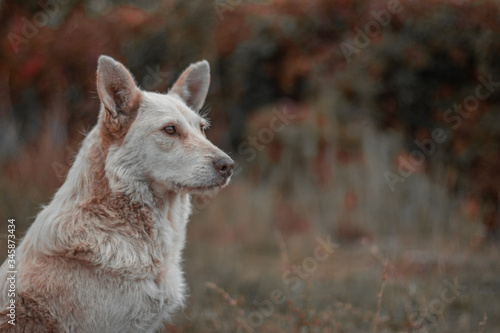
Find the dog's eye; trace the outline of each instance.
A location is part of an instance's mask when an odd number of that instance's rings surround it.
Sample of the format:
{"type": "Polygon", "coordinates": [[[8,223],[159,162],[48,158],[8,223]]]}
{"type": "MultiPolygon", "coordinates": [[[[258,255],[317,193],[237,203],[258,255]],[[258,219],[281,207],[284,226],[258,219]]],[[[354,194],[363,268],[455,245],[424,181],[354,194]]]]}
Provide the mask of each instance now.
{"type": "Polygon", "coordinates": [[[201,134],[205,134],[206,126],[202,125],[200,125],[200,131],[203,133],[201,134]]]}
{"type": "Polygon", "coordinates": [[[164,129],[165,132],[170,135],[174,135],[176,132],[176,130],[174,126],[166,126],[164,129]]]}

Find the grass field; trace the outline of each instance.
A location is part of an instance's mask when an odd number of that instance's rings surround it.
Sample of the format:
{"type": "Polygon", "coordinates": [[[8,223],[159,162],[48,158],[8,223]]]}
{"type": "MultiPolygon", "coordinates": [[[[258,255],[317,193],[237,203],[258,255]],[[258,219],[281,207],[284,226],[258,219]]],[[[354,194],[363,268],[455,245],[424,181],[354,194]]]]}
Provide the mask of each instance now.
{"type": "MultiPolygon", "coordinates": [[[[363,158],[347,162],[335,156],[320,168],[311,166],[306,149],[297,147],[298,143],[305,145],[317,136],[307,136],[307,121],[291,125],[250,162],[240,159],[243,171],[215,198],[193,200],[194,212],[189,226],[185,256],[185,273],[190,290],[187,306],[167,327],[168,332],[500,332],[500,267],[498,243],[484,237],[474,205],[454,197],[444,190],[444,177],[414,173],[392,192],[381,175],[392,167],[391,151],[398,151],[398,135],[376,133],[365,123],[357,138],[363,158]],[[282,141],[284,135],[290,144],[283,147],[279,158],[271,163],[273,147],[282,141]],[[329,240],[336,244],[335,248],[320,247],[329,240]]],[[[2,181],[2,207],[17,221],[19,237],[37,214],[39,205],[50,200],[52,193],[26,177],[24,181],[14,181],[4,177],[2,181]]],[[[37,174],[52,171],[49,160],[39,164],[41,170],[26,166],[35,180],[37,174]]],[[[318,116],[313,113],[308,119],[312,122],[318,116]]],[[[3,237],[0,246],[7,248],[3,237]]]]}
{"type": "Polygon", "coordinates": [[[241,184],[235,184],[211,202],[210,207],[194,217],[190,226],[186,254],[186,275],[191,291],[188,305],[184,313],[177,316],[173,325],[168,327],[168,332],[488,332],[497,332],[500,328],[499,278],[500,266],[498,245],[471,238],[465,239],[450,232],[450,237],[406,233],[388,236],[378,233],[339,243],[335,251],[323,261],[314,260],[315,249],[318,245],[316,238],[339,238],[338,234],[312,230],[284,235],[257,218],[252,221],[251,211],[255,216],[260,209],[253,194],[248,194],[244,203],[238,202],[241,198],[241,184]],[[282,274],[295,265],[303,269],[284,278],[282,274]],[[243,203],[248,207],[239,216],[232,216],[243,203]],[[229,213],[230,218],[222,219],[220,210],[229,213]]]}
{"type": "Polygon", "coordinates": [[[122,61],[132,72],[141,88],[166,92],[183,67],[202,58],[210,61],[212,80],[206,104],[213,126],[206,136],[240,164],[229,186],[214,198],[194,198],[194,210],[188,230],[184,267],[190,293],[185,309],[166,325],[166,332],[401,332],[500,333],[500,145],[500,64],[498,60],[500,16],[499,0],[461,1],[351,1],[237,0],[55,1],[1,1],[0,94],[0,260],[6,258],[7,220],[14,217],[19,239],[62,183],[85,135],[96,122],[99,106],[95,72],[98,57],[104,53],[122,61]],[[59,4],[46,14],[49,2],[59,4]],[[419,156],[417,164],[405,164],[419,156]],[[389,14],[390,5],[400,8],[389,14]]]}

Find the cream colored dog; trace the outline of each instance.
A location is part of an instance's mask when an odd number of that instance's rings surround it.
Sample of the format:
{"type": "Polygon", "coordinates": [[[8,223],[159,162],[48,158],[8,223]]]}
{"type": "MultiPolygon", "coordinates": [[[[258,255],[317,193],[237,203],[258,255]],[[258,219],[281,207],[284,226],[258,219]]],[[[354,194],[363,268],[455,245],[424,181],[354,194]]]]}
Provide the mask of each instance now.
{"type": "Polygon", "coordinates": [[[17,269],[15,298],[8,297],[9,286],[6,261],[0,269],[1,305],[0,332],[155,332],[184,303],[186,288],[180,263],[185,240],[186,224],[191,211],[190,194],[213,192],[228,184],[234,164],[232,159],[206,139],[204,132],[209,123],[199,112],[204,103],[210,83],[209,64],[204,60],[188,67],[167,94],[140,91],[130,73],[122,64],[107,56],[100,56],[97,73],[97,90],[102,104],[97,125],[86,137],[65,182],[55,195],[51,203],[42,210],[17,249],[17,269]],[[9,322],[7,304],[15,299],[15,325],[9,322]]]}

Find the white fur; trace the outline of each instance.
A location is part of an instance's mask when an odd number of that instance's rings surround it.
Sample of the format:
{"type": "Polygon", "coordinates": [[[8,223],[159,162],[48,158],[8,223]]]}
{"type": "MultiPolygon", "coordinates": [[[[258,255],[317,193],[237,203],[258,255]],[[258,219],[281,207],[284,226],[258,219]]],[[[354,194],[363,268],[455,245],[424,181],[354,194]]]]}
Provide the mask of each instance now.
{"type": "MultiPolygon", "coordinates": [[[[229,177],[221,176],[214,167],[214,159],[229,157],[207,140],[200,130],[200,125],[207,122],[197,112],[201,107],[208,91],[209,73],[208,63],[201,62],[188,68],[167,95],[136,90],[134,81],[122,65],[107,57],[101,57],[98,74],[101,78],[99,92],[103,103],[98,124],[86,137],[65,182],[48,205],[39,214],[17,250],[17,294],[32,297],[38,301],[44,310],[57,320],[57,332],[154,332],[184,304],[186,288],[181,265],[181,253],[185,243],[186,224],[191,211],[190,194],[216,190],[229,183],[229,177]],[[106,149],[96,156],[95,147],[103,146],[102,135],[105,116],[114,121],[123,122],[132,114],[119,110],[122,102],[130,104],[135,93],[140,95],[140,103],[135,118],[121,139],[112,141],[106,149]],[[136,215],[151,217],[150,237],[136,225],[145,222],[134,220],[136,215]],[[94,201],[100,186],[109,187],[110,191],[104,201],[94,201]],[[96,165],[102,162],[105,173],[104,184],[96,175],[96,165]],[[180,135],[169,136],[163,129],[168,124],[174,125],[180,135]],[[113,201],[115,196],[125,197],[124,201],[113,201]],[[114,95],[112,87],[124,88],[114,95]],[[188,107],[187,100],[195,102],[188,107]]],[[[8,269],[6,261],[0,269],[0,308],[4,310],[8,302],[6,277],[8,269]]],[[[4,326],[7,318],[3,314],[0,320],[0,328],[7,327],[14,332],[22,332],[22,317],[16,326],[4,326]]],[[[36,332],[52,331],[42,325],[36,332]]]]}

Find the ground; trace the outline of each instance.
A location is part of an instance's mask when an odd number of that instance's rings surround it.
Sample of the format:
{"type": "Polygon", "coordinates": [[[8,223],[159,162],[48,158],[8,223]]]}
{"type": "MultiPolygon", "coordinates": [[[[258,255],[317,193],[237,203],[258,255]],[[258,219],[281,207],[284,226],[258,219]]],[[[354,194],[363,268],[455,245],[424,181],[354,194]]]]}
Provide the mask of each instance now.
{"type": "Polygon", "coordinates": [[[239,197],[229,187],[221,196],[212,200],[210,206],[194,217],[189,227],[188,242],[185,254],[186,275],[190,290],[188,305],[184,312],[176,316],[174,324],[168,327],[168,332],[419,332],[497,332],[500,328],[500,276],[499,244],[485,240],[444,236],[440,238],[414,234],[392,236],[374,235],[347,242],[340,242],[334,252],[323,261],[313,260],[318,238],[339,236],[311,231],[283,235],[270,226],[264,226],[255,221],[255,225],[242,225],[237,222],[246,219],[224,220],[219,217],[221,210],[239,197]],[[293,265],[305,265],[300,273],[290,275],[288,289],[282,274],[293,265]],[[276,290],[283,292],[283,297],[275,297],[276,290]]]}

